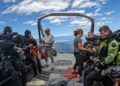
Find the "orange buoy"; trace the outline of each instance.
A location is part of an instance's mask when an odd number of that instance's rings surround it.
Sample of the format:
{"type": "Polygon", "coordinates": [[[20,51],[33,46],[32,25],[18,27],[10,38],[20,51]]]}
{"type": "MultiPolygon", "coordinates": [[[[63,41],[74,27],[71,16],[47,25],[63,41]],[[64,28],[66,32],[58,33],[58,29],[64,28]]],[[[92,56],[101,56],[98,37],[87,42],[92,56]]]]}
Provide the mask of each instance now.
{"type": "Polygon", "coordinates": [[[37,56],[40,60],[42,58],[42,54],[41,53],[37,53],[37,56]]]}
{"type": "Polygon", "coordinates": [[[119,86],[119,81],[117,80],[115,80],[115,82],[114,86],[119,86]]]}

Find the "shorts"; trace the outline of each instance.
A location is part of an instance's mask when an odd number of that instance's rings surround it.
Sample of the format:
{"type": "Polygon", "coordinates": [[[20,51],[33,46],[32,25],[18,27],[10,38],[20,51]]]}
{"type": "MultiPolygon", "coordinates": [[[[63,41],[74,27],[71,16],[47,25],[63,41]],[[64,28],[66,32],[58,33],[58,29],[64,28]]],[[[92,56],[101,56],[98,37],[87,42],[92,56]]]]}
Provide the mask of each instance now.
{"type": "Polygon", "coordinates": [[[44,54],[45,57],[53,57],[53,49],[45,49],[44,54]]]}

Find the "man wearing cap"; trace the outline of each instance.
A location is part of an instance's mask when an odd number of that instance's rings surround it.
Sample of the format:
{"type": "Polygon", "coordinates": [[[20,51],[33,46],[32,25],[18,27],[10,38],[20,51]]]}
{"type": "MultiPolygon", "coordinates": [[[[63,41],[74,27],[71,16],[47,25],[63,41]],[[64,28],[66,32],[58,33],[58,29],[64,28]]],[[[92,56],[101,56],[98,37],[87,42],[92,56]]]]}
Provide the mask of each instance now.
{"type": "MultiPolygon", "coordinates": [[[[103,25],[105,26],[100,27],[99,31],[101,35],[101,41],[99,47],[98,55],[100,60],[99,63],[97,63],[95,68],[92,72],[88,74],[85,80],[85,85],[83,86],[92,86],[94,81],[102,81],[101,76],[102,69],[103,70],[107,68],[107,67],[113,65],[115,57],[117,56],[117,52],[118,52],[119,45],[116,39],[110,39],[110,34],[111,36],[112,32],[108,26],[107,25],[103,25]]],[[[109,83],[108,81],[107,83],[109,83]]]]}
{"type": "Polygon", "coordinates": [[[26,57],[26,60],[31,63],[33,68],[34,74],[35,77],[38,73],[37,70],[37,68],[40,74],[42,72],[40,59],[36,58],[35,57],[32,52],[33,47],[37,46],[37,42],[36,41],[32,36],[32,34],[30,30],[26,30],[25,32],[24,41],[23,39],[24,43],[23,41],[23,47],[24,53],[26,57]],[[36,63],[37,63],[37,64],[36,65],[36,63]]]}
{"type": "Polygon", "coordinates": [[[12,39],[12,28],[10,26],[6,26],[4,29],[3,33],[0,34],[0,35],[5,37],[5,39],[10,40],[12,39]]]}
{"type": "Polygon", "coordinates": [[[48,66],[48,57],[52,58],[51,59],[51,63],[54,63],[53,55],[52,48],[53,50],[55,40],[53,35],[50,33],[50,29],[48,28],[45,29],[45,34],[46,34],[44,38],[43,39],[43,45],[44,43],[45,50],[44,55],[45,53],[45,59],[48,66]]]}

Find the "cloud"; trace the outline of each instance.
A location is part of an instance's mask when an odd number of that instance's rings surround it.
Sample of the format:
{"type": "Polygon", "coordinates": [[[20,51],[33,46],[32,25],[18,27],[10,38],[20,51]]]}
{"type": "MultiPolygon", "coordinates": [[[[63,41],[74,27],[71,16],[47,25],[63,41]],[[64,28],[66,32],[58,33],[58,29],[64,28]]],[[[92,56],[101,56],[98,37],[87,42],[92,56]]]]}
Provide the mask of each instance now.
{"type": "Polygon", "coordinates": [[[67,12],[71,12],[80,13],[85,13],[85,10],[70,10],[67,12]]]}
{"type": "Polygon", "coordinates": [[[106,16],[102,17],[100,17],[100,18],[96,20],[96,26],[100,27],[100,26],[108,24],[106,25],[108,25],[112,23],[113,19],[110,15],[110,17],[106,16]]]}
{"type": "Polygon", "coordinates": [[[96,0],[96,1],[98,5],[95,6],[95,9],[94,16],[102,16],[104,14],[100,13],[100,12],[102,8],[103,5],[107,3],[108,0],[96,0]]]}
{"type": "Polygon", "coordinates": [[[107,20],[112,21],[112,18],[110,17],[103,17],[98,20],[102,21],[106,21],[107,20]]]}
{"type": "Polygon", "coordinates": [[[60,24],[65,21],[70,17],[66,16],[49,16],[51,17],[47,17],[46,20],[47,20],[51,23],[60,24]]]}
{"type": "Polygon", "coordinates": [[[94,13],[94,16],[102,16],[104,14],[100,13],[94,13]]]}
{"type": "Polygon", "coordinates": [[[74,0],[73,4],[72,2],[72,7],[77,7],[82,3],[83,3],[84,0],[74,0]]]}
{"type": "Polygon", "coordinates": [[[95,1],[89,0],[74,0],[71,7],[76,8],[76,7],[79,8],[86,8],[97,7],[103,4],[106,4],[107,2],[107,0],[93,0],[95,1]]]}
{"type": "MultiPolygon", "coordinates": [[[[110,15],[115,12],[113,11],[112,11],[105,13],[100,13],[100,9],[101,10],[103,5],[107,3],[108,0],[73,0],[71,4],[70,2],[69,4],[70,0],[53,0],[55,1],[51,0],[23,0],[17,4],[10,6],[5,10],[1,13],[4,14],[15,13],[25,15],[23,14],[28,15],[35,13],[40,13],[41,15],[41,13],[45,14],[49,12],[49,13],[54,12],[77,12],[85,14],[91,17],[95,17],[98,16],[100,17],[104,15],[110,15]],[[90,8],[93,8],[94,9],[93,12],[87,13],[87,10],[85,10],[90,8]],[[66,9],[69,7],[70,5],[70,9],[66,9]]],[[[61,23],[67,20],[68,18],[71,21],[72,19],[72,22],[69,23],[72,25],[78,25],[85,26],[90,21],[86,20],[80,20],[82,19],[78,20],[78,19],[76,20],[75,18],[73,19],[70,18],[65,16],[61,17],[51,16],[53,17],[47,17],[46,19],[50,21],[50,23],[60,24],[61,23]]],[[[27,21],[23,24],[27,25],[28,24],[32,26],[36,25],[37,24],[36,21],[32,20],[28,21],[27,21]]],[[[106,20],[103,18],[100,21],[106,20]]]]}
{"type": "Polygon", "coordinates": [[[100,20],[104,20],[102,21],[109,19],[106,17],[102,17],[104,18],[100,18],[100,20]]]}
{"type": "Polygon", "coordinates": [[[81,10],[81,9],[85,10],[90,8],[94,8],[96,10],[94,12],[86,14],[89,16],[95,16],[93,17],[97,16],[101,16],[104,14],[100,13],[100,9],[101,10],[103,5],[107,3],[108,0],[93,0],[95,1],[89,0],[74,0],[72,6],[70,6],[77,10],[81,10]]]}
{"type": "Polygon", "coordinates": [[[29,14],[41,12],[50,11],[59,11],[63,10],[67,8],[69,4],[67,1],[63,0],[54,0],[54,3],[53,0],[48,0],[50,1],[46,0],[25,0],[19,3],[20,4],[13,5],[9,7],[4,11],[3,10],[2,14],[6,14],[15,12],[19,14],[25,14],[29,15],[29,14]]]}
{"type": "Polygon", "coordinates": [[[55,19],[50,21],[50,23],[61,24],[64,20],[57,18],[55,19]]]}
{"type": "Polygon", "coordinates": [[[107,23],[110,21],[98,21],[97,23],[96,21],[96,26],[101,27],[103,25],[109,24],[107,23]]]}
{"type": "Polygon", "coordinates": [[[29,25],[33,26],[37,25],[37,21],[33,20],[30,20],[23,23],[25,25],[29,25]]]}
{"type": "Polygon", "coordinates": [[[103,25],[108,25],[112,23],[112,21],[106,20],[98,20],[100,21],[96,21],[96,26],[101,27],[103,25]]]}
{"type": "Polygon", "coordinates": [[[110,15],[114,13],[116,11],[113,10],[109,12],[104,13],[107,15],[110,15]]]}
{"type": "Polygon", "coordinates": [[[92,13],[86,13],[86,15],[91,17],[95,14],[92,13]]]}
{"type": "Polygon", "coordinates": [[[98,2],[102,4],[106,4],[108,0],[97,0],[98,2]]]}
{"type": "Polygon", "coordinates": [[[73,5],[72,3],[72,7],[73,7],[77,8],[75,7],[80,8],[87,8],[96,7],[100,7],[102,5],[107,3],[107,0],[93,0],[95,1],[89,0],[74,0],[73,5]]]}
{"type": "Polygon", "coordinates": [[[101,10],[101,6],[98,6],[95,11],[95,13],[97,13],[101,10]]]}
{"type": "Polygon", "coordinates": [[[100,5],[96,2],[88,1],[90,2],[85,2],[80,5],[80,8],[89,8],[100,5]]]}
{"type": "MultiPolygon", "coordinates": [[[[51,22],[49,23],[53,23],[60,24],[65,21],[67,21],[67,19],[71,20],[72,17],[66,16],[49,16],[51,17],[48,17],[45,19],[51,22]]],[[[71,11],[67,11],[70,12],[83,13],[85,13],[85,10],[69,10],[71,11]]]]}
{"type": "Polygon", "coordinates": [[[75,20],[73,21],[69,24],[74,25],[84,25],[89,22],[87,21],[83,21],[75,20]]]}
{"type": "Polygon", "coordinates": [[[5,22],[4,21],[0,21],[0,25],[5,25],[5,22]]]}
{"type": "Polygon", "coordinates": [[[15,3],[16,0],[1,0],[2,2],[7,3],[15,3]]]}
{"type": "Polygon", "coordinates": [[[89,20],[85,18],[80,18],[82,19],[76,19],[71,22],[70,25],[71,26],[77,25],[81,27],[88,28],[90,25],[91,24],[89,20]]]}
{"type": "Polygon", "coordinates": [[[71,22],[69,26],[78,26],[85,29],[90,28],[91,24],[91,22],[87,21],[83,21],[75,20],[71,22]]]}
{"type": "Polygon", "coordinates": [[[65,9],[69,7],[71,5],[73,6],[71,6],[71,10],[68,10],[69,11],[71,11],[72,10],[73,11],[84,13],[85,13],[85,10],[83,9],[88,8],[95,7],[96,11],[96,13],[100,11],[101,9],[102,4],[106,4],[107,0],[98,0],[94,1],[88,0],[76,0],[72,1],[72,5],[70,2],[69,0],[54,0],[54,3],[53,0],[24,0],[19,3],[15,5],[13,5],[7,8],[7,9],[2,12],[2,14],[14,13],[14,12],[18,14],[24,14],[29,15],[33,13],[37,13],[41,12],[45,13],[52,12],[58,12],[65,11],[65,9]],[[75,9],[77,10],[73,10],[74,9],[75,9]]]}
{"type": "Polygon", "coordinates": [[[104,14],[100,13],[95,13],[91,12],[93,13],[86,13],[87,16],[91,17],[102,16],[104,14]]]}

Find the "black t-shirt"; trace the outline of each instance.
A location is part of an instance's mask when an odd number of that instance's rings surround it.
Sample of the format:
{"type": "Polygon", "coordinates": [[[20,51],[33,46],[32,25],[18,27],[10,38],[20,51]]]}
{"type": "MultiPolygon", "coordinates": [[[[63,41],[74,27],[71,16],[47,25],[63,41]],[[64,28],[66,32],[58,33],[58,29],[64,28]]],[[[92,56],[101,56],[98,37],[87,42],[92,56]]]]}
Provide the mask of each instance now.
{"type": "MultiPolygon", "coordinates": [[[[33,46],[37,46],[37,43],[35,39],[33,38],[31,39],[24,37],[24,40],[23,44],[24,42],[23,47],[24,48],[29,46],[29,44],[33,44],[33,46]]],[[[28,47],[25,51],[25,54],[31,54],[31,51],[30,53],[31,49],[29,48],[28,47]]]]}

